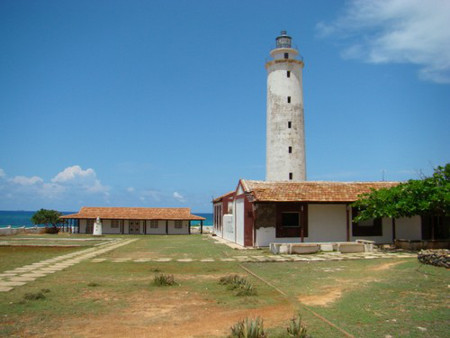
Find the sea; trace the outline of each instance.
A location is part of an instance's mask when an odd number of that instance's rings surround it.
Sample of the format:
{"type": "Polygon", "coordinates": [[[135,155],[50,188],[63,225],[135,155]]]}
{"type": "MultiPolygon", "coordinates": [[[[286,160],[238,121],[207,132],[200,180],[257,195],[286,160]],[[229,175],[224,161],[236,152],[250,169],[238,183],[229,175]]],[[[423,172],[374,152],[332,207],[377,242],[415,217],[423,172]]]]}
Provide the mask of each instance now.
{"type": "MultiPolygon", "coordinates": [[[[0,227],[9,227],[7,226],[16,227],[30,227],[34,226],[31,220],[32,216],[37,211],[0,211],[0,227]]],[[[203,222],[204,226],[213,226],[213,213],[193,213],[193,214],[206,218],[207,219],[203,222]]],[[[64,214],[68,214],[77,213],[72,211],[68,211],[60,213],[64,214]]],[[[191,224],[194,225],[200,224],[200,222],[192,221],[191,224]]]]}

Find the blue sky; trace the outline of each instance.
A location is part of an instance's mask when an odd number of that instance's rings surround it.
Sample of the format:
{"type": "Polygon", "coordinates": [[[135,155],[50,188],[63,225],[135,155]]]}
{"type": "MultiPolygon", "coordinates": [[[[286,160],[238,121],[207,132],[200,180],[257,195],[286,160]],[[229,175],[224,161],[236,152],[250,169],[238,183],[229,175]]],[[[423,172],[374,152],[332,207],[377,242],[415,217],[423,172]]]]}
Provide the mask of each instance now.
{"type": "Polygon", "coordinates": [[[433,167],[450,161],[450,2],[433,0],[351,1],[136,1],[37,1],[5,0],[0,3],[0,210],[32,210],[43,208],[74,211],[83,206],[186,206],[197,212],[210,212],[212,198],[234,189],[240,178],[263,180],[265,176],[266,61],[280,31],[286,29],[305,60],[304,86],[307,180],[367,181],[372,180],[404,180],[430,174],[433,167]]]}

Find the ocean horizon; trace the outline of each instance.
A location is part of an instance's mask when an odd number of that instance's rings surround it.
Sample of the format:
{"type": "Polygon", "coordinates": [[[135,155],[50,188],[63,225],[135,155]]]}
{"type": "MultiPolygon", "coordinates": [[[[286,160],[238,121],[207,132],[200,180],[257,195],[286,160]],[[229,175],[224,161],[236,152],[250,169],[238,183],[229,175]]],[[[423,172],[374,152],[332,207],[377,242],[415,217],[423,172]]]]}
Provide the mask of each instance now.
{"type": "MultiPolygon", "coordinates": [[[[6,227],[10,226],[13,227],[33,227],[34,225],[31,220],[32,216],[37,211],[30,211],[18,210],[14,211],[10,210],[0,210],[0,227],[6,227]]],[[[204,222],[204,226],[213,226],[213,213],[197,213],[193,212],[193,214],[206,218],[204,222]]],[[[75,213],[77,211],[62,211],[61,213],[64,215],[75,213]]],[[[201,223],[198,221],[192,221],[191,224],[194,225],[198,225],[201,223]]]]}

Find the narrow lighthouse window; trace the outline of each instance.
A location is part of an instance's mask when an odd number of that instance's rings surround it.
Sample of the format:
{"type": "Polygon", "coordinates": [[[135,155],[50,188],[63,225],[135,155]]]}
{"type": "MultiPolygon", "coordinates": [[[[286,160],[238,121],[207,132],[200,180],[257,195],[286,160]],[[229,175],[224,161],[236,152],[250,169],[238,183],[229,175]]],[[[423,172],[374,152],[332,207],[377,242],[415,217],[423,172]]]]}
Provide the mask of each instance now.
{"type": "Polygon", "coordinates": [[[289,146],[288,151],[290,153],[292,153],[292,146],[289,146]]]}
{"type": "Polygon", "coordinates": [[[291,173],[293,172],[289,173],[289,180],[292,180],[293,178],[293,174],[291,173]]]}
{"type": "Polygon", "coordinates": [[[288,121],[288,128],[290,129],[292,125],[291,121],[288,121]]]}
{"type": "Polygon", "coordinates": [[[289,58],[289,54],[288,53],[284,53],[284,58],[287,59],[289,58]]]}
{"type": "Polygon", "coordinates": [[[288,96],[287,98],[287,102],[290,103],[291,103],[291,96],[288,96]]]}
{"type": "Polygon", "coordinates": [[[290,78],[290,71],[287,71],[287,78],[290,78]]]}

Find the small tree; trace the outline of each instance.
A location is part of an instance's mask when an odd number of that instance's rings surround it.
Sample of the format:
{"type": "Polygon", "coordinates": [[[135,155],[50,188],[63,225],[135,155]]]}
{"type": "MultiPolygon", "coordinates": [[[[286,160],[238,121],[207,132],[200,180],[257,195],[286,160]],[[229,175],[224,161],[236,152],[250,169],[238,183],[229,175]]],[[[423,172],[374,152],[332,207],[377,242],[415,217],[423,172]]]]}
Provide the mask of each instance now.
{"type": "Polygon", "coordinates": [[[356,222],[372,218],[385,217],[393,218],[410,217],[417,215],[424,216],[450,216],[450,162],[443,166],[438,166],[434,171],[434,175],[418,180],[410,180],[393,187],[376,190],[366,194],[362,194],[359,200],[351,205],[359,210],[359,214],[355,219],[356,222]]]}
{"type": "Polygon", "coordinates": [[[61,218],[62,214],[61,213],[55,210],[40,209],[40,210],[35,213],[32,217],[31,219],[34,225],[35,224],[45,224],[47,230],[48,229],[50,230],[46,232],[56,233],[60,230],[58,226],[61,222],[60,216],[61,218]]]}

